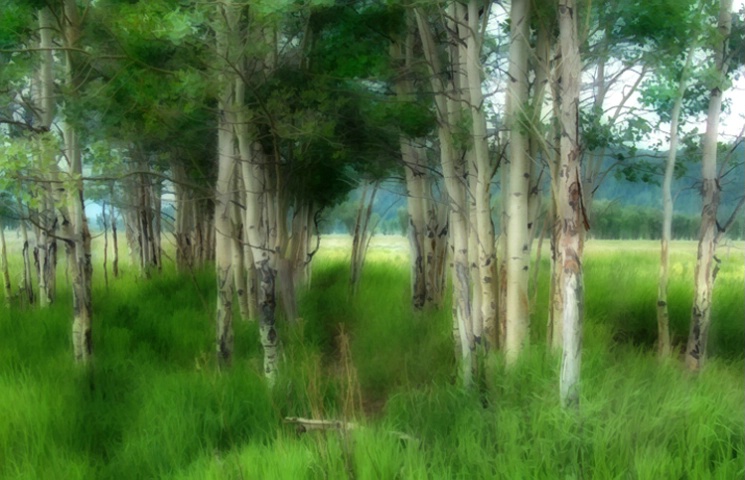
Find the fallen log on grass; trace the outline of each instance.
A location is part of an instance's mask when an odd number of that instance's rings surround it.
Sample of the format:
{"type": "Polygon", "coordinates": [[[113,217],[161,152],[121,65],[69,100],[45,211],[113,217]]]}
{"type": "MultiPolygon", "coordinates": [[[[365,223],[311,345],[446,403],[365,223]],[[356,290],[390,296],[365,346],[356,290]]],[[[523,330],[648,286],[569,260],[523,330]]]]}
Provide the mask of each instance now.
{"type": "MultiPolygon", "coordinates": [[[[284,422],[296,425],[298,433],[304,433],[310,430],[334,430],[344,432],[354,430],[359,430],[365,428],[357,423],[340,420],[328,419],[312,419],[300,417],[285,417],[284,422]]],[[[384,432],[397,437],[400,440],[409,442],[420,443],[417,438],[402,432],[388,430],[384,432]]]]}

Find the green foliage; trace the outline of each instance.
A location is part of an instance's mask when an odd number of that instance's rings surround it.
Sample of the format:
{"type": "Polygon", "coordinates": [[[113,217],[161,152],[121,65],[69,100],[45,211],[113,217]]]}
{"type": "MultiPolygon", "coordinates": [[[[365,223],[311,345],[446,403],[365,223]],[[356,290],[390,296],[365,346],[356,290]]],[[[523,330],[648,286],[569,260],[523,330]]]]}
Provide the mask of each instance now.
{"type": "Polygon", "coordinates": [[[390,38],[403,31],[405,24],[405,16],[403,8],[376,2],[348,1],[338,1],[329,6],[321,7],[312,10],[309,23],[313,36],[313,46],[308,56],[312,70],[335,76],[350,78],[367,78],[380,75],[387,72],[389,63],[388,52],[390,38]]]}
{"type": "Polygon", "coordinates": [[[650,44],[657,48],[664,48],[674,56],[679,55],[687,48],[691,33],[699,28],[702,18],[697,10],[697,0],[666,0],[648,1],[634,0],[620,3],[621,8],[616,13],[615,33],[621,37],[642,44],[650,44]]]}
{"type": "MultiPolygon", "coordinates": [[[[5,0],[0,11],[0,49],[8,49],[17,48],[28,36],[31,30],[33,18],[33,8],[41,8],[42,5],[34,5],[37,4],[44,4],[44,1],[17,1],[5,0]]],[[[0,54],[4,56],[7,54],[0,54]]]]}

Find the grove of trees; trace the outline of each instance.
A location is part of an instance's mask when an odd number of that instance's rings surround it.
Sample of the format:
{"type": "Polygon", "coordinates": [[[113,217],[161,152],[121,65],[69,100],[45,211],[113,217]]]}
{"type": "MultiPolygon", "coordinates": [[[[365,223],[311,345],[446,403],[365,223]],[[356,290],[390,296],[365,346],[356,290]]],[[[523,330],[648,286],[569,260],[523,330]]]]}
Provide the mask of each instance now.
{"type": "Polygon", "coordinates": [[[58,249],[64,249],[72,285],[71,331],[74,361],[88,366],[95,356],[91,329],[107,328],[96,319],[92,276],[118,274],[119,245],[126,245],[132,264],[144,281],[158,273],[169,258],[164,238],[173,234],[175,267],[186,276],[207,265],[216,271],[215,349],[219,368],[230,368],[234,355],[234,310],[245,321],[258,321],[266,381],[272,386],[283,363],[277,321],[297,320],[296,290],[313,287],[311,269],[324,216],[357,191],[347,226],[354,237],[350,294],[354,295],[376,221],[373,204],[378,191],[394,178],[405,186],[405,204],[386,206],[406,220],[411,254],[411,308],[424,311],[442,308],[444,296],[452,294],[452,333],[460,383],[470,389],[485,375],[487,355],[503,355],[507,365],[517,365],[530,340],[532,253],[545,237],[550,241],[551,284],[547,343],[561,358],[558,386],[562,405],[578,406],[583,327],[583,251],[588,236],[623,236],[617,208],[596,196],[604,181],[614,175],[637,183],[661,180],[663,214],[624,210],[639,235],[661,238],[658,304],[659,354],[673,356],[667,309],[668,248],[676,218],[673,208],[675,176],[695,177],[702,201],[696,233],[699,246],[685,364],[697,372],[705,360],[719,244],[731,229],[741,236],[743,186],[729,181],[742,167],[742,137],[727,138],[718,131],[723,97],[745,64],[745,11],[733,12],[732,0],[584,1],[394,0],[268,0],[197,2],[189,0],[7,0],[0,13],[0,218],[21,231],[24,272],[18,283],[8,276],[5,241],[1,236],[5,301],[44,309],[57,301],[58,249]],[[111,235],[112,264],[93,265],[90,211],[99,209],[107,243],[111,235]],[[705,116],[706,132],[692,133],[684,125],[705,116]],[[641,152],[665,152],[666,163],[648,160],[641,152]],[[654,136],[669,123],[664,141],[654,136]],[[720,209],[721,198],[735,199],[720,209]]]}

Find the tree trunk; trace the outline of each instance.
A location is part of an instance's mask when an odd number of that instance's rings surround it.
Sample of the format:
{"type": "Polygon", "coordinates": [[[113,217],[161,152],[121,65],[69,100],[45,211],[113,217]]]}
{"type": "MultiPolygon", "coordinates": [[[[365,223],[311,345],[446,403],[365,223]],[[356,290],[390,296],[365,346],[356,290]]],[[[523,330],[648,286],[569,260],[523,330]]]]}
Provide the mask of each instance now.
{"type": "Polygon", "coordinates": [[[507,253],[506,330],[505,353],[507,364],[515,363],[528,341],[529,316],[528,293],[530,254],[528,243],[528,229],[529,217],[528,206],[530,171],[528,152],[528,139],[525,133],[525,108],[528,98],[528,62],[530,27],[530,0],[513,0],[510,13],[511,33],[509,79],[507,95],[509,99],[508,116],[507,122],[510,128],[510,171],[509,175],[510,191],[507,209],[507,253]]]}
{"type": "MultiPolygon", "coordinates": [[[[249,239],[248,233],[245,222],[244,224],[243,233],[245,270],[247,278],[247,295],[248,319],[252,320],[259,318],[260,314],[258,306],[259,285],[258,276],[249,239]]],[[[247,207],[248,208],[247,202],[245,202],[247,207]]],[[[245,195],[245,187],[244,192],[245,195]]]]}
{"type": "MultiPolygon", "coordinates": [[[[53,182],[59,178],[55,155],[48,143],[40,139],[40,163],[41,169],[51,181],[42,183],[40,196],[42,200],[39,215],[40,225],[37,243],[39,270],[39,300],[40,306],[44,307],[53,303],[56,295],[56,277],[57,243],[54,237],[57,226],[57,219],[55,213],[55,205],[56,197],[54,193],[53,182]]],[[[53,50],[54,46],[52,36],[54,29],[54,18],[49,6],[38,11],[40,46],[39,89],[38,102],[40,126],[50,131],[55,113],[55,89],[53,69],[54,65],[53,50]]]]}
{"type": "Polygon", "coordinates": [[[104,245],[103,260],[102,264],[104,275],[105,287],[107,291],[109,287],[108,278],[108,227],[106,213],[106,203],[104,200],[102,207],[102,222],[104,230],[104,245]]]}
{"type": "MultiPolygon", "coordinates": [[[[231,223],[231,189],[233,185],[233,176],[236,166],[233,128],[236,122],[234,109],[235,103],[233,84],[233,74],[226,65],[221,73],[219,80],[223,87],[219,93],[218,138],[218,174],[215,192],[214,232],[215,238],[215,263],[217,283],[216,340],[216,349],[218,364],[225,367],[231,364],[233,352],[233,342],[232,305],[234,293],[234,283],[232,254],[233,250],[232,245],[233,229],[231,223]]],[[[232,51],[236,46],[234,42],[237,27],[238,13],[232,4],[217,4],[216,42],[218,55],[230,63],[232,51]]]]}
{"type": "Polygon", "coordinates": [[[0,218],[0,268],[2,271],[5,307],[9,308],[11,304],[12,294],[11,282],[9,273],[8,264],[6,244],[5,233],[4,235],[5,228],[2,222],[2,218],[0,218]]]}
{"type": "MultiPolygon", "coordinates": [[[[473,384],[475,343],[473,333],[468,247],[468,204],[466,198],[466,189],[462,182],[467,171],[463,155],[457,154],[453,141],[453,129],[460,119],[461,87],[458,83],[458,76],[443,80],[439,76],[442,71],[439,61],[439,54],[429,27],[421,12],[416,10],[416,17],[425,56],[428,64],[438,118],[438,135],[443,176],[449,199],[450,211],[449,233],[452,237],[453,253],[453,335],[457,354],[461,357],[461,378],[464,386],[469,387],[473,384]]],[[[456,19],[464,18],[461,5],[449,5],[448,10],[448,27],[451,32],[457,32],[456,19]]],[[[450,67],[455,71],[460,71],[462,67],[457,45],[449,48],[450,58],[450,67]]]]}
{"type": "Polygon", "coordinates": [[[20,288],[22,297],[26,299],[29,305],[33,305],[35,300],[32,282],[32,271],[31,262],[29,254],[30,248],[27,228],[23,204],[19,201],[19,211],[20,219],[19,224],[21,233],[22,245],[22,252],[23,268],[20,288]]]}
{"type": "MultiPolygon", "coordinates": [[[[262,171],[267,161],[259,144],[250,142],[245,122],[239,116],[239,122],[235,125],[238,136],[241,162],[247,197],[245,224],[258,281],[258,304],[261,342],[264,350],[264,372],[271,387],[276,380],[278,357],[278,338],[275,326],[277,258],[276,245],[269,245],[270,220],[277,217],[266,215],[266,225],[262,225],[262,214],[267,212],[265,203],[267,196],[263,186],[265,177],[262,171]]],[[[239,85],[239,92],[244,86],[239,85]]],[[[238,98],[244,98],[239,93],[238,98]]]]}
{"type": "MultiPolygon", "coordinates": [[[[72,123],[66,120],[63,124],[64,153],[69,165],[70,187],[67,192],[67,203],[71,211],[63,211],[63,229],[67,238],[68,260],[72,275],[73,293],[73,308],[74,312],[72,330],[74,357],[77,362],[83,364],[88,363],[93,352],[92,337],[92,307],[91,290],[92,270],[90,244],[90,236],[84,209],[84,196],[82,159],[78,133],[72,123]]],[[[78,43],[80,36],[80,20],[75,0],[64,0],[63,28],[65,52],[65,77],[66,89],[74,95],[79,89],[81,80],[76,68],[74,51],[79,48],[78,43]]]]}
{"type": "Polygon", "coordinates": [[[727,49],[731,27],[731,0],[721,0],[717,27],[721,38],[715,50],[716,65],[718,76],[718,83],[710,92],[710,96],[706,131],[703,141],[702,164],[702,208],[696,266],[694,276],[695,288],[690,329],[686,352],[686,366],[693,371],[699,371],[705,361],[714,283],[718,269],[719,260],[715,256],[718,234],[717,212],[720,200],[720,189],[717,174],[717,153],[718,127],[722,101],[722,90],[725,84],[728,65],[727,49]]]}
{"type": "Polygon", "coordinates": [[[153,193],[151,197],[153,201],[153,220],[152,224],[153,232],[152,236],[153,240],[154,256],[155,263],[157,266],[158,273],[162,271],[162,183],[159,179],[152,187],[153,193]]]}
{"type": "Polygon", "coordinates": [[[449,213],[444,203],[438,198],[433,198],[433,181],[431,177],[426,183],[425,189],[429,197],[429,202],[427,213],[425,252],[426,262],[425,278],[426,286],[426,300],[425,307],[440,308],[446,288],[446,274],[447,270],[449,227],[448,221],[449,213]]]}
{"type": "Polygon", "coordinates": [[[474,170],[471,175],[476,179],[472,195],[475,199],[475,219],[474,230],[476,239],[478,270],[478,275],[475,283],[479,284],[478,292],[480,296],[480,313],[484,340],[487,346],[496,345],[497,318],[496,259],[494,226],[491,216],[491,199],[490,186],[496,167],[490,159],[488,151],[486,121],[483,96],[481,88],[481,49],[483,41],[483,30],[479,22],[479,1],[469,0],[468,7],[467,49],[466,69],[468,80],[469,102],[473,132],[474,170]]]}
{"type": "Polygon", "coordinates": [[[117,226],[117,221],[113,203],[110,206],[110,218],[112,234],[113,248],[112,272],[114,277],[117,278],[119,275],[119,256],[118,249],[117,226]]]}
{"type": "Polygon", "coordinates": [[[240,206],[241,202],[241,186],[240,169],[237,163],[234,168],[230,210],[233,274],[234,272],[234,286],[238,302],[241,319],[245,321],[249,320],[249,315],[247,277],[245,265],[243,237],[244,239],[242,214],[240,206]]]}
{"type": "Polygon", "coordinates": [[[424,178],[426,174],[419,165],[419,156],[411,142],[402,138],[401,143],[402,158],[405,164],[404,168],[405,172],[407,192],[407,207],[409,220],[408,225],[408,235],[410,250],[411,289],[412,306],[419,311],[424,308],[427,296],[427,284],[425,275],[425,237],[426,233],[425,228],[426,222],[424,201],[424,178]]]}
{"type": "MultiPolygon", "coordinates": [[[[427,198],[425,194],[425,189],[427,173],[425,162],[426,158],[418,149],[413,140],[402,135],[399,141],[406,179],[406,207],[409,218],[407,231],[409,242],[409,259],[411,275],[411,303],[415,310],[421,310],[427,302],[427,268],[425,248],[426,241],[427,209],[427,198]]],[[[393,61],[398,64],[398,74],[395,85],[396,93],[399,102],[412,102],[416,100],[414,96],[414,89],[410,79],[412,73],[411,69],[414,58],[414,31],[411,25],[407,25],[406,37],[404,41],[392,42],[390,50],[393,61]]]]}
{"type": "Polygon", "coordinates": [[[558,9],[560,36],[561,70],[560,96],[561,100],[560,126],[561,130],[560,153],[560,162],[558,170],[557,231],[557,265],[563,273],[559,287],[563,305],[562,323],[563,327],[563,350],[560,380],[560,399],[565,407],[579,407],[579,395],[583,309],[583,271],[582,267],[583,249],[582,234],[584,227],[579,138],[579,101],[581,66],[577,30],[577,10],[575,0],[563,0],[558,9]]]}
{"type": "Polygon", "coordinates": [[[672,190],[672,184],[676,161],[679,122],[684,94],[687,88],[687,72],[693,57],[693,48],[688,53],[681,78],[679,82],[678,89],[671,115],[670,143],[662,187],[663,207],[663,213],[661,239],[660,262],[658,281],[657,316],[658,324],[658,354],[662,357],[668,357],[672,351],[669,327],[669,315],[667,299],[669,271],[669,246],[672,234],[673,203],[672,190]]]}
{"type": "Polygon", "coordinates": [[[361,195],[353,236],[351,259],[350,288],[351,293],[355,294],[359,285],[369,243],[369,239],[373,234],[370,227],[370,222],[372,214],[372,210],[379,185],[377,181],[372,184],[372,190],[368,199],[367,194],[368,184],[364,187],[361,195]]]}
{"type": "MultiPolygon", "coordinates": [[[[278,158],[271,160],[266,157],[260,144],[253,138],[249,129],[249,116],[245,106],[246,85],[240,75],[234,75],[234,99],[237,112],[234,125],[234,131],[238,141],[239,157],[246,193],[246,210],[244,223],[259,283],[258,298],[261,343],[264,351],[264,372],[270,386],[274,385],[277,376],[279,341],[275,325],[277,258],[279,254],[277,215],[274,209],[272,192],[269,186],[267,169],[273,167],[278,158]]],[[[271,68],[272,62],[267,59],[265,68],[271,68]]],[[[236,38],[233,43],[239,44],[236,38]]]]}
{"type": "MultiPolygon", "coordinates": [[[[551,265],[550,274],[548,323],[547,328],[547,343],[552,350],[557,351],[561,350],[563,339],[563,329],[562,325],[563,311],[563,299],[560,285],[563,280],[563,270],[560,263],[559,248],[559,231],[560,223],[558,219],[559,211],[559,191],[561,187],[559,173],[561,161],[561,153],[559,149],[554,158],[549,160],[551,180],[551,203],[549,207],[551,265]]],[[[561,94],[560,87],[562,72],[560,68],[554,68],[551,83],[553,116],[557,119],[561,118],[561,94]]],[[[550,130],[554,145],[561,145],[561,130],[556,122],[552,122],[550,130]]]]}

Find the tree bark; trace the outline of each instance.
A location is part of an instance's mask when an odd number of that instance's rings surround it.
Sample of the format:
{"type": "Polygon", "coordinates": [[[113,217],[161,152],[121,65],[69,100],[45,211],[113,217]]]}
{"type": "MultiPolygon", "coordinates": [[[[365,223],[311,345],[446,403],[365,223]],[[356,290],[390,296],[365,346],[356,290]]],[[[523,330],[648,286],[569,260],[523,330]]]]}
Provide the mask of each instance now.
{"type": "MultiPolygon", "coordinates": [[[[453,130],[461,118],[462,86],[457,75],[444,80],[439,76],[443,70],[440,65],[438,52],[430,29],[422,13],[415,9],[417,22],[426,60],[428,64],[432,87],[435,94],[435,103],[438,119],[438,137],[440,145],[440,155],[444,181],[449,199],[449,232],[452,238],[453,286],[453,335],[457,354],[461,357],[461,378],[465,387],[472,386],[475,366],[475,341],[473,331],[471,300],[471,290],[469,270],[468,206],[464,182],[466,175],[465,155],[457,152],[453,140],[453,130]]],[[[451,4],[448,8],[447,28],[456,34],[458,30],[458,20],[465,17],[462,6],[458,4],[451,4]]],[[[463,67],[457,46],[451,45],[448,50],[451,71],[462,71],[463,67]]]]}
{"type": "Polygon", "coordinates": [[[420,157],[411,141],[402,138],[400,142],[406,180],[407,196],[407,207],[409,220],[408,225],[408,235],[410,251],[411,291],[412,305],[417,311],[424,308],[427,297],[426,267],[425,260],[425,245],[426,231],[424,180],[425,172],[420,164],[420,157]]]}
{"type": "MultiPolygon", "coordinates": [[[[37,239],[37,244],[39,271],[39,300],[40,306],[44,307],[53,303],[56,295],[56,277],[57,243],[54,235],[57,225],[57,219],[55,215],[55,196],[51,182],[59,179],[55,155],[48,143],[40,138],[40,168],[51,181],[42,183],[40,195],[42,199],[39,218],[40,222],[37,239]]],[[[40,46],[39,88],[38,103],[40,126],[50,131],[55,113],[55,89],[53,69],[54,64],[53,51],[53,26],[54,18],[49,7],[45,7],[38,11],[40,46]]]]}
{"type": "Polygon", "coordinates": [[[241,175],[239,166],[236,162],[234,166],[233,183],[230,194],[231,198],[230,212],[232,252],[232,268],[234,275],[234,286],[238,302],[241,319],[245,321],[249,320],[248,290],[245,264],[243,238],[243,224],[241,208],[241,175]]]}
{"type": "Polygon", "coordinates": [[[529,159],[527,158],[528,138],[525,132],[526,109],[528,97],[528,62],[530,27],[530,0],[513,0],[510,14],[511,30],[509,79],[507,95],[510,100],[507,120],[510,130],[510,171],[509,176],[510,190],[508,206],[507,241],[507,253],[506,330],[505,353],[507,363],[511,364],[516,361],[528,342],[529,315],[529,299],[528,292],[530,253],[528,243],[528,207],[530,172],[529,159]]]}
{"type": "Polygon", "coordinates": [[[717,211],[720,201],[720,188],[717,175],[717,149],[719,117],[721,112],[722,96],[728,65],[727,50],[732,21],[731,16],[732,0],[721,0],[717,28],[720,35],[720,40],[714,51],[718,78],[718,83],[710,92],[706,131],[703,141],[702,166],[702,208],[696,266],[694,276],[695,287],[689,336],[686,351],[686,366],[693,371],[699,371],[705,361],[714,284],[719,262],[715,255],[718,237],[717,211]]]}
{"type": "Polygon", "coordinates": [[[583,250],[582,234],[584,227],[579,136],[579,99],[581,67],[577,29],[577,9],[575,0],[561,0],[558,10],[560,35],[561,73],[560,93],[561,103],[560,126],[561,130],[560,151],[560,162],[558,170],[557,231],[557,267],[562,269],[561,283],[557,286],[560,290],[563,306],[562,318],[563,332],[562,344],[563,350],[560,379],[560,399],[565,407],[579,407],[579,392],[583,311],[583,270],[582,266],[583,250]]]}
{"type": "MultiPolygon", "coordinates": [[[[117,224],[117,220],[115,210],[112,202],[110,205],[110,214],[109,216],[111,224],[112,235],[113,249],[112,272],[114,277],[117,278],[119,275],[119,258],[118,247],[117,224]]],[[[113,186],[112,191],[113,193],[113,186]]],[[[113,202],[113,195],[112,200],[113,202]]]]}
{"type": "MultiPolygon", "coordinates": [[[[232,305],[234,293],[234,284],[232,254],[232,245],[233,229],[231,223],[231,188],[233,184],[233,174],[236,167],[233,127],[236,122],[234,109],[236,103],[233,84],[234,75],[226,64],[219,77],[219,82],[222,86],[219,93],[218,138],[218,174],[215,191],[214,233],[215,237],[215,262],[217,286],[216,335],[216,349],[218,364],[224,367],[231,366],[233,351],[233,318],[232,305]]],[[[219,4],[217,5],[216,38],[218,56],[229,62],[235,61],[233,50],[237,47],[235,43],[238,13],[233,3],[219,4]]]]}
{"type": "Polygon", "coordinates": [[[482,87],[482,74],[481,53],[483,41],[483,24],[479,24],[479,1],[470,0],[468,4],[468,23],[466,43],[466,69],[468,80],[469,104],[471,113],[474,160],[472,176],[476,179],[473,194],[475,199],[476,221],[474,227],[477,248],[478,274],[476,281],[479,285],[482,332],[482,336],[487,346],[495,346],[497,337],[497,266],[494,224],[491,217],[491,197],[490,186],[497,167],[490,159],[487,142],[487,134],[482,87]]]}

